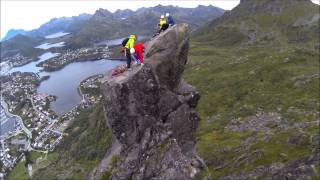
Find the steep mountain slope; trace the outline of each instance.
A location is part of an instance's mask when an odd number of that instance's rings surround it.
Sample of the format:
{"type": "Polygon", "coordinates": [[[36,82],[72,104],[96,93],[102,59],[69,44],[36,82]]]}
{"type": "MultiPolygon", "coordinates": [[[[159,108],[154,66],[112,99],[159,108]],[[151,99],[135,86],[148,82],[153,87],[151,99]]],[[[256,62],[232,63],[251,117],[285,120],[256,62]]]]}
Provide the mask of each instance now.
{"type": "Polygon", "coordinates": [[[38,54],[43,50],[39,49],[33,47],[37,46],[43,39],[41,38],[36,38],[18,34],[12,38],[8,40],[1,42],[1,58],[2,58],[15,55],[18,53],[19,53],[24,56],[34,58],[41,54],[38,54]]]}
{"type": "MultiPolygon", "coordinates": [[[[299,179],[317,178],[320,172],[319,167],[319,109],[320,103],[319,98],[319,55],[319,6],[314,4],[309,1],[289,0],[276,1],[272,0],[246,0],[234,9],[195,33],[191,39],[190,52],[190,59],[185,75],[186,80],[198,89],[202,97],[199,102],[198,110],[202,119],[198,133],[198,140],[197,149],[209,169],[209,173],[213,179],[299,179]]],[[[205,176],[208,172],[204,172],[205,176]]]]}
{"type": "Polygon", "coordinates": [[[109,12],[108,10],[102,9],[97,10],[90,20],[84,26],[80,31],[69,44],[72,47],[84,46],[89,45],[95,42],[101,41],[107,39],[120,38],[126,36],[131,33],[134,33],[140,35],[145,35],[149,36],[153,34],[157,31],[157,24],[159,20],[160,15],[165,13],[170,12],[178,23],[185,22],[191,25],[191,29],[195,29],[203,25],[213,19],[217,18],[223,14],[224,10],[211,6],[199,6],[196,8],[183,8],[171,6],[163,6],[159,5],[154,7],[148,8],[141,8],[134,12],[129,10],[119,10],[114,13],[109,12]]]}
{"type": "Polygon", "coordinates": [[[289,0],[273,1],[267,0],[255,1],[247,0],[249,1],[244,1],[230,12],[228,12],[216,20],[210,23],[205,27],[198,31],[196,36],[197,40],[205,42],[212,41],[212,45],[218,46],[222,45],[257,44],[263,44],[271,42],[276,44],[289,43],[300,43],[318,40],[316,38],[319,34],[319,21],[320,17],[319,12],[319,7],[308,0],[295,0],[291,1],[289,0]]]}

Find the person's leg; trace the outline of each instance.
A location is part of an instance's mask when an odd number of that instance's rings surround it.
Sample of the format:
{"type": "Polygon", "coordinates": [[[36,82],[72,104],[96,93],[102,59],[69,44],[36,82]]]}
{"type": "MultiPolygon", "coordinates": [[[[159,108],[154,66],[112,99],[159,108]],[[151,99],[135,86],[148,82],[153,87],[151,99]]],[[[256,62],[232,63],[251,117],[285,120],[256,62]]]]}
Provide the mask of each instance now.
{"type": "Polygon", "coordinates": [[[138,52],[137,54],[138,56],[138,60],[139,58],[141,65],[143,62],[143,56],[142,52],[138,52]]]}
{"type": "Polygon", "coordinates": [[[137,63],[138,64],[140,64],[140,60],[138,54],[136,53],[135,52],[134,56],[137,63]]]}
{"type": "Polygon", "coordinates": [[[163,30],[163,26],[159,29],[158,34],[160,34],[163,30]]]}
{"type": "Polygon", "coordinates": [[[131,53],[131,56],[133,60],[133,62],[137,63],[138,62],[136,57],[134,52],[132,55],[131,53]]]}
{"type": "Polygon", "coordinates": [[[167,30],[169,26],[168,24],[164,24],[163,27],[163,31],[167,30]]]}
{"type": "Polygon", "coordinates": [[[127,49],[126,47],[126,51],[127,63],[127,68],[130,68],[131,64],[131,58],[130,49],[127,49]]]}

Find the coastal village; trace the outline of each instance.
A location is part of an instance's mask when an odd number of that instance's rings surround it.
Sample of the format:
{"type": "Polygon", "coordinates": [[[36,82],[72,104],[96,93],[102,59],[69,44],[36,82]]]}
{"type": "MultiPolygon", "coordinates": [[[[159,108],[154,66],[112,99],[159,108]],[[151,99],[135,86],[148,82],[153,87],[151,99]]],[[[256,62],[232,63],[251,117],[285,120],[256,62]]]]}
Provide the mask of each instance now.
{"type": "MultiPolygon", "coordinates": [[[[69,123],[73,121],[78,114],[80,109],[88,108],[98,103],[102,98],[99,86],[99,82],[103,75],[101,74],[89,77],[81,82],[78,89],[79,95],[82,99],[80,103],[71,110],[63,115],[59,116],[50,108],[50,104],[58,98],[47,93],[37,92],[37,88],[41,82],[51,77],[48,76],[41,76],[37,73],[27,72],[15,72],[8,74],[1,72],[0,80],[1,86],[1,104],[4,108],[3,117],[15,119],[15,125],[14,130],[8,132],[0,135],[0,179],[2,179],[16,166],[19,161],[28,159],[27,154],[30,152],[35,152],[47,154],[48,152],[52,152],[66,134],[63,132],[67,128],[69,123]]],[[[108,47],[83,48],[75,50],[67,50],[59,56],[39,63],[37,66],[41,66],[46,71],[51,71],[59,69],[72,62],[94,60],[102,59],[110,57],[110,53],[108,47]]],[[[18,54],[11,57],[1,64],[1,67],[8,69],[26,64],[33,61],[18,54]]]]}
{"type": "Polygon", "coordinates": [[[5,67],[2,66],[4,66],[16,67],[24,65],[33,61],[33,59],[31,58],[26,57],[22,55],[19,53],[13,56],[7,57],[6,57],[1,60],[2,61],[0,62],[4,64],[1,66],[1,69],[5,67]]]}
{"type": "Polygon", "coordinates": [[[46,71],[52,71],[60,69],[66,65],[67,64],[77,61],[84,61],[97,60],[106,58],[110,57],[110,52],[107,46],[105,47],[101,47],[83,48],[72,50],[68,49],[61,55],[57,57],[49,59],[45,61],[39,63],[37,66],[42,67],[46,71]]]}
{"type": "Polygon", "coordinates": [[[100,90],[100,81],[103,76],[102,74],[98,74],[100,75],[95,75],[88,78],[84,80],[80,83],[79,89],[80,93],[82,96],[82,102],[81,104],[83,108],[85,108],[90,107],[94,105],[102,99],[102,96],[100,90]]]}
{"type": "MultiPolygon", "coordinates": [[[[108,47],[109,46],[95,46],[97,47],[92,47],[76,49],[74,50],[68,49],[59,51],[60,55],[56,57],[48,59],[42,62],[37,63],[37,67],[42,67],[44,71],[54,71],[63,68],[64,66],[73,62],[96,60],[98,60],[110,57],[111,52],[110,51],[108,47]]],[[[22,66],[34,61],[32,58],[27,58],[19,53],[13,56],[5,57],[1,60],[1,74],[5,74],[9,69],[22,66]]]]}

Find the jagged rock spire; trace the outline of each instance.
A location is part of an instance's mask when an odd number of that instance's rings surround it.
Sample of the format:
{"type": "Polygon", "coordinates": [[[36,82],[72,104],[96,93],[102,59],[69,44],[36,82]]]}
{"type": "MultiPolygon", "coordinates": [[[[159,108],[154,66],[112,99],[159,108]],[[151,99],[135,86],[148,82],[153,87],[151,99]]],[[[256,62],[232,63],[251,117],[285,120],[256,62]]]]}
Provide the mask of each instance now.
{"type": "Polygon", "coordinates": [[[148,43],[146,49],[146,56],[145,65],[134,67],[132,71],[128,71],[117,77],[113,78],[106,76],[103,81],[102,86],[105,102],[104,107],[108,123],[115,136],[122,146],[121,160],[117,167],[118,171],[112,175],[112,179],[193,179],[199,172],[202,165],[194,150],[196,141],[195,136],[196,129],[200,118],[194,109],[200,97],[196,90],[182,79],[182,74],[187,61],[189,34],[189,29],[187,24],[180,24],[172,27],[148,43]]]}

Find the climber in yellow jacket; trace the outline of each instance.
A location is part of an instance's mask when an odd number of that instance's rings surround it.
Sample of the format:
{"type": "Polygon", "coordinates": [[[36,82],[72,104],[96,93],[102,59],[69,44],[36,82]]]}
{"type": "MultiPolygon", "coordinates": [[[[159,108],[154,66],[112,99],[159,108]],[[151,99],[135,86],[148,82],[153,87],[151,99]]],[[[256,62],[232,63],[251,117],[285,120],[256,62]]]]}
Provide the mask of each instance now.
{"type": "Polygon", "coordinates": [[[159,24],[160,28],[164,27],[162,26],[166,24],[166,18],[165,20],[164,15],[161,15],[159,24]]]}
{"type": "Polygon", "coordinates": [[[163,16],[165,15],[161,15],[160,20],[158,26],[159,24],[159,29],[158,33],[162,33],[161,32],[166,30],[167,29],[169,25],[168,25],[165,17],[163,16]]]}
{"type": "Polygon", "coordinates": [[[132,59],[131,54],[135,53],[134,47],[135,39],[136,41],[136,36],[132,34],[133,35],[130,35],[129,39],[126,44],[125,47],[125,52],[127,59],[127,66],[128,70],[130,68],[132,59]]]}

